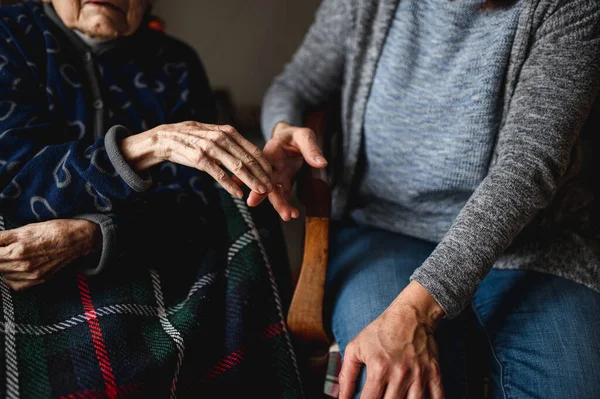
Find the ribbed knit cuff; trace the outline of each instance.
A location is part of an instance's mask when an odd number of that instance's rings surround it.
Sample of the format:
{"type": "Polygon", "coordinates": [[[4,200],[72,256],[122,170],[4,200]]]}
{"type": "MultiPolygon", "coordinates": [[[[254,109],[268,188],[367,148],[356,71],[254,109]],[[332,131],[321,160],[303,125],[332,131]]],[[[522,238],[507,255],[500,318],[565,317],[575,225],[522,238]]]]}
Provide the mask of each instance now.
{"type": "Polygon", "coordinates": [[[470,300],[470,297],[466,298],[469,295],[465,295],[465,298],[459,296],[453,291],[456,287],[455,285],[440,278],[436,275],[432,275],[428,269],[421,266],[415,270],[410,278],[411,281],[415,280],[425,288],[433,297],[438,303],[443,310],[445,319],[452,319],[458,316],[466,306],[470,300]]]}
{"type": "Polygon", "coordinates": [[[109,129],[105,137],[105,148],[109,159],[123,180],[134,190],[138,192],[146,191],[152,184],[152,179],[149,173],[145,173],[141,175],[135,172],[125,160],[119,149],[118,141],[132,134],[122,125],[115,125],[109,129]]]}

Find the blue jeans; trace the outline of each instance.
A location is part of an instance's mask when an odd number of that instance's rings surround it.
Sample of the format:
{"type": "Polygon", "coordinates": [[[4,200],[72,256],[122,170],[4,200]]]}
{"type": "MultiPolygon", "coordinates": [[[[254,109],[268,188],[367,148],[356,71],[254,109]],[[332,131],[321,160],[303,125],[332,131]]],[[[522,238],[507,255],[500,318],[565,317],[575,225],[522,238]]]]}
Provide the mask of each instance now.
{"type": "MultiPolygon", "coordinates": [[[[478,323],[477,333],[485,344],[487,368],[490,374],[489,398],[600,399],[600,294],[582,285],[552,275],[522,270],[492,270],[481,284],[472,301],[472,309],[478,323]]],[[[435,248],[435,244],[382,230],[350,224],[333,223],[332,228],[327,283],[328,300],[332,332],[343,353],[348,342],[383,311],[409,282],[409,277],[423,262],[435,248]]],[[[440,350],[440,365],[447,399],[464,398],[466,390],[464,314],[455,319],[443,321],[435,334],[440,350]]],[[[364,371],[357,392],[364,383],[364,371]]]]}

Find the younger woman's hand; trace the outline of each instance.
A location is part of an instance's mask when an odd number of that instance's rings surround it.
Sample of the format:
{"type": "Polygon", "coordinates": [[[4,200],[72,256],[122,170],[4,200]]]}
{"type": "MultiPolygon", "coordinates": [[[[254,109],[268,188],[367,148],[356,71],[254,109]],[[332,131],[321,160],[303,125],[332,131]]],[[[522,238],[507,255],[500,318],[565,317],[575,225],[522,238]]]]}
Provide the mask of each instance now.
{"type": "Polygon", "coordinates": [[[299,211],[289,203],[290,193],[297,174],[305,161],[314,168],[323,168],[327,166],[327,162],[317,144],[314,132],[309,128],[293,126],[281,121],[274,129],[272,137],[266,144],[263,150],[264,155],[273,167],[273,182],[276,188],[272,192],[267,194],[255,192],[250,193],[247,203],[251,206],[257,206],[267,197],[283,221],[288,221],[299,216],[299,211]]]}
{"type": "Polygon", "coordinates": [[[443,314],[442,309],[424,287],[413,281],[404,289],[390,306],[376,319],[361,331],[346,347],[339,377],[340,391],[340,399],[351,399],[361,367],[366,366],[366,381],[361,393],[360,399],[411,399],[424,398],[428,392],[431,399],[442,399],[444,395],[438,359],[438,350],[433,334],[436,327],[443,314]]]}
{"type": "Polygon", "coordinates": [[[14,229],[0,232],[0,274],[4,283],[13,289],[18,291],[44,283],[56,272],[81,257],[100,250],[102,245],[102,236],[100,227],[96,223],[85,220],[75,219],[58,219],[44,222],[30,224],[14,229]]]}

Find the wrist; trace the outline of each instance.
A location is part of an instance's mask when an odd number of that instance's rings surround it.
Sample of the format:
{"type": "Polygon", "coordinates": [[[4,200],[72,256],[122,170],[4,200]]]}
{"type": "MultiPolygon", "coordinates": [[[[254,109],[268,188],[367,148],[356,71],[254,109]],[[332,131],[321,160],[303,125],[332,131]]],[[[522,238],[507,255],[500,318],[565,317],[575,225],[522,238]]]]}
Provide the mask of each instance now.
{"type": "Polygon", "coordinates": [[[81,255],[83,256],[98,252],[102,250],[102,245],[103,239],[101,229],[97,223],[84,219],[67,219],[65,223],[66,228],[70,229],[69,236],[71,236],[76,244],[73,248],[78,248],[81,255]]]}
{"type": "Polygon", "coordinates": [[[408,306],[416,312],[418,318],[430,328],[434,330],[443,318],[445,313],[442,308],[432,295],[420,284],[416,281],[413,280],[400,294],[392,304],[391,307],[403,308],[408,306]]]}
{"type": "Polygon", "coordinates": [[[152,129],[145,132],[137,134],[127,137],[120,141],[118,145],[121,153],[126,162],[130,165],[133,170],[137,172],[143,171],[157,164],[163,160],[159,155],[160,142],[158,131],[152,129]]]}
{"type": "Polygon", "coordinates": [[[87,225],[88,233],[88,237],[90,237],[90,243],[89,247],[90,249],[90,253],[96,253],[101,251],[103,246],[103,238],[101,229],[98,224],[92,222],[88,222],[88,227],[87,225]]]}

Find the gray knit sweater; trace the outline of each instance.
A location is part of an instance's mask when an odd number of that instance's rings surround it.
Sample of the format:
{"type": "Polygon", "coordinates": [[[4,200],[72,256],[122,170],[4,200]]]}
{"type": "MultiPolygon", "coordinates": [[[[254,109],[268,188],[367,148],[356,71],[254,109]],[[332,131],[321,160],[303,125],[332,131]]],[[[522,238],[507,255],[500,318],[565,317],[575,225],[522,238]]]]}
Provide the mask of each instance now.
{"type": "Polygon", "coordinates": [[[364,162],[359,175],[358,192],[349,216],[361,225],[367,225],[438,243],[448,231],[452,223],[487,173],[502,111],[498,104],[518,19],[521,2],[497,9],[482,12],[481,7],[488,0],[402,0],[397,8],[380,56],[365,110],[363,147],[364,162]]]}
{"type": "MultiPolygon", "coordinates": [[[[411,276],[426,288],[442,306],[448,318],[454,318],[466,307],[479,284],[491,268],[526,268],[565,277],[600,292],[600,250],[594,198],[598,184],[589,172],[594,166],[589,140],[598,140],[586,132],[596,127],[590,114],[600,85],[600,4],[595,0],[523,0],[499,103],[503,110],[489,171],[461,211],[430,257],[411,276]]],[[[333,218],[346,217],[356,188],[356,173],[363,137],[365,108],[380,53],[399,0],[324,0],[308,33],[291,61],[274,81],[264,99],[262,121],[265,136],[269,137],[275,124],[282,121],[302,126],[304,113],[310,108],[324,105],[339,88],[342,94],[342,113],[341,156],[333,160],[332,171],[333,218]]]]}

